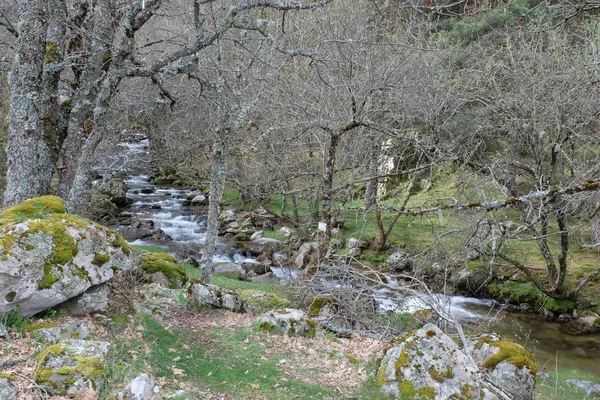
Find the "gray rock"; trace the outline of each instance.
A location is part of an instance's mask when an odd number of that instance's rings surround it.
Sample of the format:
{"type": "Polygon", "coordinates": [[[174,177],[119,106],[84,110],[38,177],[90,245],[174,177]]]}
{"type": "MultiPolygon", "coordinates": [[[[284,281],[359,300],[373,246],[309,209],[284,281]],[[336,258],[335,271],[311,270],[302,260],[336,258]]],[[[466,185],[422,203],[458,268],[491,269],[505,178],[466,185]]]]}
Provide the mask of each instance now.
{"type": "Polygon", "coordinates": [[[571,384],[575,386],[586,393],[587,394],[585,395],[598,397],[600,394],[600,384],[595,383],[587,381],[579,380],[567,380],[564,382],[571,384]]]}
{"type": "Polygon", "coordinates": [[[0,321],[0,338],[8,337],[9,334],[7,329],[4,324],[0,321]]]}
{"type": "Polygon", "coordinates": [[[265,273],[269,270],[268,268],[270,265],[265,266],[265,264],[258,262],[244,262],[240,264],[246,273],[246,278],[250,278],[252,277],[247,275],[251,272],[252,272],[256,275],[260,275],[265,273]]]}
{"type": "Polygon", "coordinates": [[[500,340],[497,336],[487,335],[478,339],[472,346],[472,354],[475,362],[488,370],[487,372],[488,378],[493,384],[499,387],[514,400],[532,400],[535,381],[535,375],[539,367],[537,362],[530,353],[526,351],[523,347],[515,343],[500,340]],[[518,356],[518,365],[511,361],[516,354],[520,355],[518,356]]]}
{"type": "Polygon", "coordinates": [[[483,266],[481,267],[472,269],[464,268],[458,272],[456,280],[458,289],[462,292],[468,294],[486,294],[488,291],[487,285],[493,277],[489,268],[483,266]]]}
{"type": "Polygon", "coordinates": [[[193,285],[191,297],[190,301],[195,305],[203,307],[210,307],[223,308],[238,312],[242,310],[242,304],[236,296],[235,294],[224,291],[219,286],[206,284],[200,282],[193,285]]]}
{"type": "Polygon", "coordinates": [[[268,238],[264,238],[253,240],[250,245],[250,252],[256,255],[259,255],[266,252],[276,251],[280,251],[283,246],[282,242],[276,239],[268,238]]]}
{"type": "Polygon", "coordinates": [[[362,241],[358,239],[354,238],[349,238],[347,241],[346,246],[348,249],[352,249],[361,248],[365,247],[365,243],[362,241]]]}
{"type": "Polygon", "coordinates": [[[102,284],[91,287],[82,294],[68,300],[60,305],[60,308],[67,310],[70,314],[78,316],[88,314],[106,311],[108,308],[110,300],[110,289],[107,283],[102,283],[102,284]]]}
{"type": "Polygon", "coordinates": [[[245,278],[246,274],[245,270],[239,265],[235,263],[222,263],[215,266],[214,273],[218,275],[224,276],[228,278],[236,280],[240,280],[245,278]]]}
{"type": "Polygon", "coordinates": [[[17,308],[22,316],[30,316],[59,304],[84,292],[91,287],[107,281],[113,277],[115,270],[128,268],[131,264],[128,246],[122,245],[123,240],[118,234],[98,224],[65,214],[53,214],[42,220],[29,220],[16,224],[6,226],[0,229],[0,236],[13,238],[0,243],[0,251],[3,255],[0,260],[0,315],[17,308]]]}
{"type": "Polygon", "coordinates": [[[117,400],[161,400],[160,389],[153,379],[147,374],[143,373],[131,381],[126,388],[117,394],[117,400]]]}
{"type": "Polygon", "coordinates": [[[195,196],[191,201],[191,205],[205,205],[207,202],[207,198],[203,195],[202,194],[195,196]]]}
{"type": "Polygon", "coordinates": [[[104,375],[105,358],[110,346],[108,342],[77,340],[68,339],[47,347],[40,354],[34,376],[36,383],[43,386],[50,386],[57,394],[74,397],[78,391],[93,387],[98,391],[102,389],[105,382],[104,375]]]}
{"type": "Polygon", "coordinates": [[[70,339],[87,339],[90,335],[90,331],[87,320],[83,319],[79,320],[74,320],[52,327],[43,327],[35,330],[35,324],[30,327],[32,336],[41,341],[49,343],[56,343],[63,340],[70,339]]]}
{"type": "Polygon", "coordinates": [[[250,239],[252,241],[264,238],[264,232],[262,230],[254,232],[251,236],[250,239]]]}
{"type": "Polygon", "coordinates": [[[427,324],[422,328],[407,334],[399,344],[387,350],[381,362],[378,374],[378,384],[380,384],[380,391],[390,398],[396,399],[405,398],[400,391],[400,387],[413,390],[415,395],[427,398],[444,399],[454,398],[469,399],[479,398],[479,390],[477,389],[478,369],[471,359],[462,352],[453,340],[433,324],[427,324]]]}
{"type": "Polygon", "coordinates": [[[272,272],[267,272],[267,273],[252,278],[249,280],[256,283],[281,284],[281,280],[272,272]]]}
{"type": "MultiPolygon", "coordinates": [[[[591,333],[595,333],[600,331],[600,316],[595,313],[591,313],[584,315],[574,319],[567,323],[564,327],[565,330],[570,333],[576,335],[591,333]]],[[[559,319],[563,316],[564,314],[559,317],[559,319]]]]}
{"type": "Polygon", "coordinates": [[[297,252],[295,260],[295,266],[300,269],[304,269],[310,260],[310,256],[316,249],[316,243],[310,242],[306,242],[301,245],[297,252]]]}
{"type": "Polygon", "coordinates": [[[278,232],[286,238],[288,238],[293,235],[294,231],[293,229],[285,226],[279,229],[278,232]]]}
{"type": "Polygon", "coordinates": [[[410,268],[410,262],[411,256],[410,252],[405,249],[399,249],[388,257],[386,261],[386,266],[393,269],[398,272],[403,272],[410,268]]]}
{"type": "Polygon", "coordinates": [[[227,223],[235,221],[237,216],[235,210],[231,209],[227,209],[227,210],[222,211],[219,216],[219,220],[223,223],[227,223]]]}
{"type": "Polygon", "coordinates": [[[296,309],[286,308],[275,310],[269,311],[259,318],[259,322],[261,329],[271,332],[292,336],[314,337],[316,333],[316,325],[314,321],[310,319],[304,311],[296,309]]]}
{"type": "Polygon", "coordinates": [[[4,377],[0,377],[0,399],[5,400],[16,400],[16,394],[18,390],[18,386],[16,382],[12,379],[4,377]]]}
{"type": "Polygon", "coordinates": [[[127,186],[123,180],[124,179],[118,178],[113,177],[109,179],[104,179],[96,184],[96,188],[99,193],[108,197],[110,201],[119,207],[123,207],[127,206],[130,202],[126,195],[127,193],[127,186]]]}

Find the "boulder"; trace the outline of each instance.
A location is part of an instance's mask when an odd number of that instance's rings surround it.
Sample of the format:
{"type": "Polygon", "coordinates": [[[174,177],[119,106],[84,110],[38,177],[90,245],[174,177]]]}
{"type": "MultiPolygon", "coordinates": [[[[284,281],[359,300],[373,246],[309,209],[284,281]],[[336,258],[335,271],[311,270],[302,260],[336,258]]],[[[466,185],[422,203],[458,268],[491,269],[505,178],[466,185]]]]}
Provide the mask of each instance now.
{"type": "Polygon", "coordinates": [[[235,210],[231,209],[227,209],[227,210],[222,211],[219,216],[219,220],[223,223],[227,223],[235,221],[237,217],[235,210]]]}
{"type": "Polygon", "coordinates": [[[104,383],[104,368],[106,355],[111,345],[107,342],[76,340],[69,339],[50,345],[43,349],[38,358],[38,363],[34,375],[34,380],[38,385],[51,387],[57,394],[74,397],[78,391],[87,389],[91,387],[95,390],[101,390],[104,383]]]}
{"type": "Polygon", "coordinates": [[[252,282],[258,283],[262,283],[275,284],[276,285],[281,283],[281,280],[272,272],[266,272],[268,273],[254,277],[249,280],[252,282]]]}
{"type": "Polygon", "coordinates": [[[264,233],[262,230],[254,232],[250,237],[251,242],[252,241],[264,238],[264,233]]]}
{"type": "Polygon", "coordinates": [[[221,288],[215,285],[205,284],[201,282],[197,282],[192,287],[190,300],[192,304],[202,307],[207,307],[224,308],[233,311],[238,312],[242,310],[242,305],[235,293],[222,290],[221,288]]]}
{"type": "Polygon", "coordinates": [[[590,333],[595,333],[600,331],[600,316],[595,313],[590,313],[583,316],[580,316],[570,321],[564,325],[564,329],[569,333],[575,335],[585,334],[590,333]]]}
{"type": "Polygon", "coordinates": [[[250,252],[255,255],[259,255],[268,252],[277,251],[281,250],[283,246],[282,242],[276,239],[268,238],[264,237],[264,238],[253,240],[250,245],[250,252]]]}
{"type": "Polygon", "coordinates": [[[135,266],[141,268],[149,277],[149,281],[171,288],[181,288],[187,281],[187,276],[185,270],[173,255],[161,252],[159,253],[144,253],[137,257],[134,263],[135,266]]]}
{"type": "Polygon", "coordinates": [[[286,308],[281,308],[283,309],[272,310],[264,314],[258,321],[261,329],[269,332],[282,334],[292,336],[314,337],[316,334],[316,325],[314,321],[308,317],[304,311],[296,309],[286,308]]]}
{"type": "Polygon", "coordinates": [[[267,273],[269,270],[270,264],[269,262],[269,265],[265,265],[264,263],[252,260],[253,261],[244,261],[240,264],[244,270],[247,274],[247,278],[250,272],[254,272],[256,277],[256,275],[261,275],[267,273]]]}
{"type": "Polygon", "coordinates": [[[131,381],[126,388],[117,394],[116,399],[121,400],[161,400],[160,389],[153,379],[147,373],[143,373],[131,381]]]}
{"type": "Polygon", "coordinates": [[[18,386],[14,379],[10,375],[4,374],[0,372],[0,399],[5,400],[16,400],[16,393],[17,395],[18,386]]]}
{"type": "Polygon", "coordinates": [[[309,262],[311,254],[316,251],[317,247],[316,243],[312,242],[306,242],[301,245],[296,254],[295,262],[295,266],[300,269],[305,268],[309,262]]]}
{"type": "Polygon", "coordinates": [[[82,315],[106,311],[108,308],[110,300],[110,289],[107,283],[102,283],[102,284],[91,287],[83,293],[59,305],[60,308],[67,310],[70,314],[79,316],[82,315]]]}
{"type": "Polygon", "coordinates": [[[126,197],[127,191],[127,186],[124,181],[120,178],[114,178],[104,179],[97,184],[96,188],[99,193],[108,197],[112,203],[120,207],[124,207],[130,204],[130,200],[126,197]]]}
{"type": "Polygon", "coordinates": [[[460,270],[456,277],[456,282],[458,290],[466,294],[487,294],[488,292],[487,286],[493,277],[488,266],[486,265],[471,265],[472,263],[466,267],[460,270]]]}
{"type": "Polygon", "coordinates": [[[483,368],[487,370],[488,379],[496,386],[500,388],[514,400],[532,400],[535,383],[535,376],[539,369],[539,365],[532,355],[521,346],[515,343],[501,340],[497,337],[490,335],[486,335],[478,339],[474,344],[472,348],[472,353],[474,361],[483,368]]]}
{"type": "Polygon", "coordinates": [[[199,205],[203,205],[207,204],[207,198],[203,195],[201,194],[196,196],[191,200],[191,204],[192,206],[199,205]]]}
{"type": "Polygon", "coordinates": [[[283,236],[283,237],[288,238],[294,234],[294,230],[293,229],[286,226],[282,227],[277,231],[283,236]]]}
{"type": "Polygon", "coordinates": [[[83,319],[79,320],[74,320],[52,326],[47,326],[50,324],[39,324],[39,327],[33,325],[27,328],[35,339],[52,344],[62,340],[73,339],[87,339],[90,335],[90,331],[87,320],[83,319]]]}
{"type": "Polygon", "coordinates": [[[398,272],[403,272],[410,268],[411,262],[411,255],[409,251],[405,249],[399,249],[389,256],[386,261],[386,266],[398,272]]]}
{"type": "Polygon", "coordinates": [[[387,350],[382,360],[377,374],[376,383],[380,387],[380,391],[390,398],[397,399],[413,398],[444,399],[456,398],[465,399],[479,399],[479,391],[477,387],[478,369],[471,359],[464,354],[453,340],[433,324],[427,324],[422,328],[407,334],[395,342],[398,343],[387,350]]]}
{"type": "Polygon", "coordinates": [[[346,245],[347,249],[358,249],[363,248],[366,246],[364,242],[358,239],[354,238],[349,238],[347,241],[346,245]]]}
{"type": "Polygon", "coordinates": [[[52,196],[45,196],[28,200],[21,204],[6,210],[0,214],[0,300],[0,316],[17,308],[22,316],[29,316],[59,304],[84,292],[91,287],[107,281],[112,278],[116,271],[131,267],[130,248],[128,244],[119,234],[100,225],[73,215],[67,214],[62,199],[52,196]]]}
{"type": "Polygon", "coordinates": [[[239,265],[235,263],[220,263],[215,266],[214,271],[215,274],[227,277],[228,278],[236,280],[240,280],[244,279],[246,275],[246,271],[239,265]]]}
{"type": "Polygon", "coordinates": [[[4,324],[0,320],[0,338],[3,338],[8,337],[9,334],[7,329],[4,324]]]}

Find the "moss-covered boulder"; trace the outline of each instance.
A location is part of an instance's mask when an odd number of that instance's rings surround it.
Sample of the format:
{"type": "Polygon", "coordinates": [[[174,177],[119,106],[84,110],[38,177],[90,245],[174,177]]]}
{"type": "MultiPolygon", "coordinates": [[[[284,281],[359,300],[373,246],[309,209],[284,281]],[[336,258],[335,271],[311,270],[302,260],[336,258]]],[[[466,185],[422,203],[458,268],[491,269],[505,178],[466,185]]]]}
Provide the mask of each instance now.
{"type": "Polygon", "coordinates": [[[0,399],[7,400],[16,400],[16,396],[18,389],[17,383],[11,375],[0,372],[0,399]]]}
{"type": "Polygon", "coordinates": [[[184,268],[177,260],[174,256],[168,253],[161,252],[159,253],[144,253],[137,257],[135,265],[140,267],[149,277],[150,281],[162,284],[171,288],[181,288],[187,281],[187,276],[184,268]]]}
{"type": "Polygon", "coordinates": [[[309,318],[307,314],[301,310],[288,308],[283,308],[269,311],[259,318],[258,322],[261,329],[268,332],[293,336],[314,337],[316,334],[316,324],[313,320],[309,318]]]}
{"type": "Polygon", "coordinates": [[[486,374],[488,378],[496,387],[500,387],[506,393],[514,400],[528,400],[532,399],[535,383],[535,376],[539,369],[539,364],[531,354],[520,345],[509,341],[504,341],[495,336],[487,335],[478,339],[474,344],[472,353],[474,359],[482,368],[486,369],[486,374]]]}
{"type": "Polygon", "coordinates": [[[21,204],[3,211],[0,215],[0,300],[0,316],[16,308],[22,316],[29,316],[59,304],[86,291],[90,287],[108,281],[118,270],[130,267],[130,248],[126,241],[117,233],[100,225],[71,214],[67,214],[62,199],[52,196],[44,196],[28,200],[21,204]]]}
{"type": "Polygon", "coordinates": [[[34,376],[35,381],[38,385],[52,388],[57,394],[74,397],[78,391],[91,387],[97,391],[101,389],[104,381],[104,372],[105,360],[110,344],[106,342],[79,340],[64,340],[58,343],[48,346],[40,353],[34,376]]]}
{"type": "Polygon", "coordinates": [[[71,339],[87,339],[90,335],[90,328],[89,328],[87,319],[80,319],[76,320],[72,320],[62,323],[45,323],[29,325],[26,330],[31,333],[32,336],[39,341],[49,343],[56,343],[62,340],[71,339]]]}
{"type": "Polygon", "coordinates": [[[468,356],[462,352],[456,343],[436,326],[432,324],[427,324],[422,328],[412,332],[394,341],[393,345],[386,351],[380,365],[377,375],[376,382],[381,392],[393,399],[479,399],[480,394],[478,389],[478,368],[468,356]]]}

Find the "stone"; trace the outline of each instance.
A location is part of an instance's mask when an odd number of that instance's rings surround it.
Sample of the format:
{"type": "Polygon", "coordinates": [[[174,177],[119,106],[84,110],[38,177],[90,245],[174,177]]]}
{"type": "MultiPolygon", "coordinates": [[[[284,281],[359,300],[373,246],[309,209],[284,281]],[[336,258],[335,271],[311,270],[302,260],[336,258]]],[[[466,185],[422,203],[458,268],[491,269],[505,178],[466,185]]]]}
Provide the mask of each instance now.
{"type": "Polygon", "coordinates": [[[399,249],[392,254],[388,257],[385,263],[386,267],[390,268],[398,272],[403,272],[409,269],[411,265],[411,256],[410,252],[405,249],[399,249]]]}
{"type": "Polygon", "coordinates": [[[219,263],[214,268],[214,273],[221,276],[224,276],[231,279],[238,280],[243,280],[246,275],[246,271],[239,264],[233,263],[219,263]]]}
{"type": "Polygon", "coordinates": [[[376,382],[383,394],[394,399],[414,398],[447,399],[451,398],[472,399],[479,399],[479,390],[477,389],[478,369],[471,359],[461,351],[456,343],[436,326],[432,324],[427,324],[420,329],[411,332],[398,340],[398,344],[393,346],[386,351],[379,368],[377,375],[376,382]]]}
{"type": "Polygon", "coordinates": [[[8,330],[7,329],[5,325],[0,321],[0,338],[4,338],[9,336],[8,330]]]}
{"type": "Polygon", "coordinates": [[[276,285],[281,283],[281,280],[272,272],[266,272],[268,273],[254,277],[249,280],[252,282],[258,283],[262,283],[275,284],[276,285]]]}
{"type": "Polygon", "coordinates": [[[481,266],[476,268],[463,268],[458,272],[456,280],[458,290],[462,293],[467,294],[488,294],[488,284],[493,277],[488,266],[481,266]]]}
{"type": "Polygon", "coordinates": [[[575,386],[586,393],[586,395],[595,398],[600,396],[600,384],[595,383],[587,381],[579,380],[566,380],[565,382],[575,386]]]}
{"type": "Polygon", "coordinates": [[[268,238],[264,237],[264,238],[253,240],[250,244],[250,252],[255,255],[259,255],[265,253],[265,252],[280,251],[283,246],[282,242],[276,239],[268,238]]]}
{"type": "Polygon", "coordinates": [[[269,311],[259,318],[258,322],[261,329],[269,332],[293,336],[314,337],[316,334],[316,324],[304,311],[290,308],[282,308],[269,311]]]}
{"type": "Polygon", "coordinates": [[[574,335],[578,335],[590,333],[595,333],[600,331],[600,316],[595,313],[590,313],[583,316],[580,316],[570,321],[564,325],[564,329],[569,333],[574,335]]]}
{"type": "Polygon", "coordinates": [[[255,232],[250,236],[250,240],[252,241],[264,238],[264,232],[261,230],[255,232]]]}
{"type": "Polygon", "coordinates": [[[102,284],[91,287],[83,293],[59,305],[60,308],[67,310],[70,314],[78,316],[106,311],[108,309],[110,300],[110,289],[107,283],[102,283],[102,284]]]}
{"type": "Polygon", "coordinates": [[[191,303],[197,306],[204,307],[208,307],[223,308],[238,312],[242,310],[242,305],[241,303],[234,293],[226,292],[216,285],[206,284],[198,282],[193,285],[191,293],[191,303]]]}
{"type": "Polygon", "coordinates": [[[0,399],[5,400],[16,400],[16,395],[18,390],[18,386],[16,381],[10,377],[0,374],[0,399]]]}
{"type": "Polygon", "coordinates": [[[269,265],[265,265],[264,263],[252,260],[253,261],[244,261],[240,264],[246,273],[246,278],[251,278],[252,277],[247,275],[251,272],[254,272],[255,276],[257,275],[261,275],[267,273],[269,270],[270,262],[269,265]]]}
{"type": "Polygon", "coordinates": [[[288,238],[294,234],[294,230],[291,228],[284,226],[285,227],[281,227],[278,231],[280,234],[286,238],[288,238]]]}
{"type": "Polygon", "coordinates": [[[48,327],[47,324],[40,324],[40,327],[36,329],[36,325],[32,325],[28,328],[32,335],[36,339],[50,344],[69,339],[87,339],[90,335],[90,331],[87,320],[82,319],[65,322],[52,327],[48,327]]]}
{"type": "Polygon", "coordinates": [[[347,240],[346,247],[349,249],[365,248],[365,243],[362,241],[358,239],[354,238],[350,238],[347,240]]]}
{"type": "Polygon", "coordinates": [[[124,207],[130,204],[130,201],[127,197],[127,186],[124,181],[120,178],[114,178],[104,179],[97,184],[96,188],[100,194],[107,196],[111,202],[119,207],[124,207]]]}
{"type": "Polygon", "coordinates": [[[68,339],[48,346],[39,354],[37,366],[34,375],[34,380],[38,385],[51,387],[57,394],[74,397],[78,391],[90,388],[100,391],[105,383],[104,374],[104,367],[106,360],[106,355],[110,347],[108,342],[68,339]]]}
{"type": "Polygon", "coordinates": [[[0,215],[0,300],[0,316],[16,308],[22,316],[30,316],[57,305],[83,293],[91,287],[107,281],[113,277],[115,272],[131,267],[130,248],[128,244],[119,234],[96,223],[66,213],[62,199],[52,196],[45,196],[28,200],[17,206],[4,210],[0,215]]]}
{"type": "Polygon", "coordinates": [[[181,288],[187,281],[187,275],[183,267],[172,254],[160,252],[162,253],[144,253],[137,257],[135,261],[134,266],[144,271],[149,277],[149,282],[157,283],[170,288],[181,288]]]}
{"type": "Polygon", "coordinates": [[[117,400],[162,400],[159,387],[151,377],[147,373],[142,373],[130,382],[126,388],[117,394],[117,400]]]}
{"type": "Polygon", "coordinates": [[[219,220],[223,223],[227,223],[235,221],[237,216],[235,210],[231,209],[227,209],[227,210],[222,211],[219,216],[219,220]]]}
{"type": "Polygon", "coordinates": [[[311,254],[316,251],[317,247],[316,243],[312,242],[306,242],[301,245],[296,254],[296,257],[294,263],[297,268],[302,269],[306,267],[310,260],[311,254]]]}
{"type": "Polygon", "coordinates": [[[207,198],[203,195],[196,195],[191,201],[191,205],[203,205],[207,204],[207,198]]]}
{"type": "Polygon", "coordinates": [[[535,383],[535,377],[539,369],[539,365],[532,355],[521,346],[515,343],[501,340],[497,337],[493,335],[485,335],[476,340],[472,347],[472,353],[474,361],[483,368],[487,370],[488,380],[500,388],[514,400],[532,400],[535,383]]]}

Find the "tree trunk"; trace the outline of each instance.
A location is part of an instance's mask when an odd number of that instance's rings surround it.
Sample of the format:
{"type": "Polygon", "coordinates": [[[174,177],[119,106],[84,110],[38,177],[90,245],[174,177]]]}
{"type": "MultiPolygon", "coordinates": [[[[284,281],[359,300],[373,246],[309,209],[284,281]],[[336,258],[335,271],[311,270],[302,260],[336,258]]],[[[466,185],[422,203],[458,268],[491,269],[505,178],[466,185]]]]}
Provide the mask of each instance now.
{"type": "Polygon", "coordinates": [[[213,258],[215,253],[216,245],[219,229],[219,205],[222,199],[227,169],[227,155],[231,131],[228,129],[218,130],[215,140],[212,156],[211,176],[206,239],[201,263],[202,267],[201,280],[207,283],[211,283],[211,275],[214,271],[213,258]]]}
{"type": "MultiPolygon", "coordinates": [[[[369,159],[368,175],[373,177],[377,176],[379,168],[379,161],[380,147],[379,138],[375,136],[371,138],[371,148],[369,153],[371,158],[369,159]]],[[[366,185],[364,203],[365,201],[365,208],[370,209],[376,206],[377,200],[377,194],[378,180],[379,179],[375,178],[368,181],[366,185]]]]}
{"type": "Polygon", "coordinates": [[[47,163],[51,158],[48,153],[49,149],[40,126],[40,117],[43,67],[46,50],[45,42],[48,24],[44,0],[18,1],[18,12],[20,17],[19,34],[15,58],[9,78],[9,83],[11,88],[10,105],[10,118],[9,133],[7,143],[7,164],[6,187],[4,198],[4,206],[8,207],[19,203],[26,199],[48,193],[48,182],[36,178],[44,175],[44,171],[55,168],[47,163]]]}
{"type": "MultiPolygon", "coordinates": [[[[83,147],[94,131],[95,123],[94,108],[98,94],[98,90],[105,75],[105,71],[110,63],[110,47],[113,41],[115,32],[112,23],[112,17],[108,8],[103,10],[103,4],[98,4],[94,11],[95,24],[93,31],[93,39],[88,60],[80,79],[80,86],[78,93],[73,102],[66,138],[60,155],[59,168],[59,181],[58,192],[59,196],[65,199],[69,198],[79,165],[83,147]]],[[[90,145],[97,139],[92,137],[90,145]]]]}
{"type": "Polygon", "coordinates": [[[591,238],[592,244],[597,251],[600,251],[600,194],[597,194],[596,197],[595,212],[593,216],[590,221],[591,229],[591,238]]]}
{"type": "Polygon", "coordinates": [[[331,213],[333,198],[333,180],[335,172],[335,160],[338,143],[341,135],[337,133],[331,133],[329,144],[326,154],[325,163],[325,169],[323,175],[323,191],[321,197],[322,211],[321,222],[325,225],[320,237],[318,252],[319,261],[327,261],[329,246],[331,235],[332,211],[331,213]]]}

